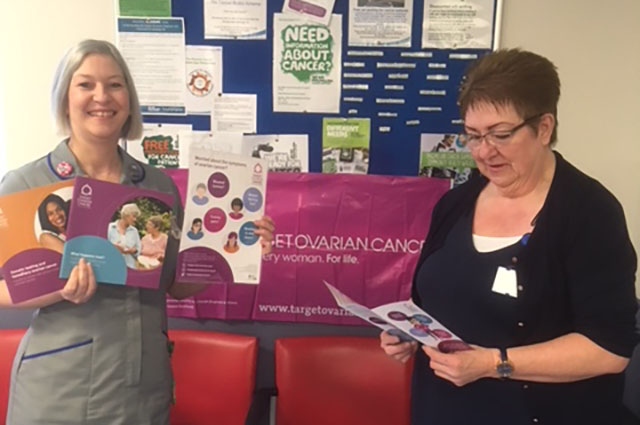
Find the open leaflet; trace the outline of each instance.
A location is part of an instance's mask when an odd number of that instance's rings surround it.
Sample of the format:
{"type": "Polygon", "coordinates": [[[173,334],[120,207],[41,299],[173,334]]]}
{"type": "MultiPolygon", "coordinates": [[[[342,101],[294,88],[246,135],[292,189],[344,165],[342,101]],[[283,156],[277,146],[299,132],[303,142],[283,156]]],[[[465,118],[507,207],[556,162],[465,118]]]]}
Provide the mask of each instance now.
{"type": "Polygon", "coordinates": [[[401,342],[415,340],[422,344],[435,348],[446,353],[471,349],[471,347],[427,313],[414,304],[411,300],[391,303],[375,307],[371,309],[356,302],[327,282],[323,281],[340,307],[385,331],[400,338],[401,342]]]}
{"type": "Polygon", "coordinates": [[[60,278],[68,279],[74,266],[83,258],[92,265],[97,283],[132,286],[148,289],[159,289],[165,253],[170,233],[174,203],[174,198],[172,194],[132,186],[101,181],[78,176],[75,180],[69,218],[69,223],[60,270],[60,278]]]}
{"type": "Polygon", "coordinates": [[[178,283],[200,283],[204,284],[229,283],[259,284],[260,280],[262,257],[262,247],[255,232],[257,228],[254,222],[264,215],[267,181],[267,162],[263,159],[207,149],[198,149],[190,148],[189,161],[188,190],[185,205],[185,217],[183,229],[183,236],[180,241],[176,279],[178,283]]]}

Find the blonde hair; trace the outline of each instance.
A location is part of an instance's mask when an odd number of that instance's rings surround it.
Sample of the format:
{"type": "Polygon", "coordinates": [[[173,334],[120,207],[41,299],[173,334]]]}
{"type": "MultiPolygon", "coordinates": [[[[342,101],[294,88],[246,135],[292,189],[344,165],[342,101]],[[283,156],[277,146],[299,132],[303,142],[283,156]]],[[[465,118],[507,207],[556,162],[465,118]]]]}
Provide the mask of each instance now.
{"type": "Polygon", "coordinates": [[[55,73],[51,96],[51,112],[58,132],[63,135],[68,136],[72,130],[67,112],[69,100],[68,93],[71,81],[73,75],[82,64],[87,56],[94,54],[107,56],[114,60],[122,72],[129,97],[130,115],[121,130],[120,137],[131,140],[141,138],[143,127],[139,101],[132,77],[125,61],[116,47],[108,41],[87,39],[80,42],[69,50],[62,58],[55,73]]]}
{"type": "Polygon", "coordinates": [[[138,216],[142,213],[141,212],[138,206],[134,203],[130,203],[122,206],[120,212],[121,217],[122,217],[130,215],[138,216]]]}

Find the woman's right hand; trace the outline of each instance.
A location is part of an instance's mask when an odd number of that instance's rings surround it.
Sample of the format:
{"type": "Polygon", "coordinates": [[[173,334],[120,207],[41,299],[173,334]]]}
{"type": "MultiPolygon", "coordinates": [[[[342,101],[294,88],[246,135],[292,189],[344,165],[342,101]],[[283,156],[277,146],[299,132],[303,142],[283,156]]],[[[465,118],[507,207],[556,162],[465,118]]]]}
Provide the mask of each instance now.
{"type": "Polygon", "coordinates": [[[396,336],[390,335],[387,331],[383,331],[380,335],[380,345],[387,355],[395,359],[404,363],[412,357],[416,351],[418,345],[416,341],[407,342],[403,342],[396,336]]]}
{"type": "Polygon", "coordinates": [[[81,258],[77,265],[73,268],[69,277],[64,287],[60,292],[63,298],[68,301],[77,304],[81,304],[86,302],[96,293],[97,285],[91,264],[81,258]]]}

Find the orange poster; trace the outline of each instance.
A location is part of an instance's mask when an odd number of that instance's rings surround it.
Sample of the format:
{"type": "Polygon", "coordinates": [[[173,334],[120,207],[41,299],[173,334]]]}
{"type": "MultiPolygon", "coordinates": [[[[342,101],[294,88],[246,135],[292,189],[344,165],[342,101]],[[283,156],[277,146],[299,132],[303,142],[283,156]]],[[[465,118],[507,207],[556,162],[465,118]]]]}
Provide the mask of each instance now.
{"type": "Polygon", "coordinates": [[[66,238],[66,230],[73,187],[73,180],[69,180],[0,197],[0,267],[13,303],[17,303],[56,291],[63,288],[65,281],[58,278],[62,251],[66,238]]]}

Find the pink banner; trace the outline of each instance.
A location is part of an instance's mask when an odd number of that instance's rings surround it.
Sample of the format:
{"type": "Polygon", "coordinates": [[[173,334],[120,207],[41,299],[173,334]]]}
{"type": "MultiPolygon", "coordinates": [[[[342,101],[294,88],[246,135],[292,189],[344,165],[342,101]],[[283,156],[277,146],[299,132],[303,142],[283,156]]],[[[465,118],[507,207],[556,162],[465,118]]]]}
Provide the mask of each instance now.
{"type": "MultiPolygon", "coordinates": [[[[429,228],[431,212],[435,204],[450,187],[450,180],[408,177],[277,173],[269,173],[265,212],[275,220],[276,228],[274,251],[264,257],[260,285],[216,284],[193,299],[179,301],[168,299],[168,314],[173,317],[252,320],[354,325],[365,323],[338,307],[322,281],[328,281],[356,301],[370,307],[409,298],[412,275],[424,239],[429,228]]],[[[187,184],[187,170],[164,170],[174,179],[184,199],[187,184]]]]}

